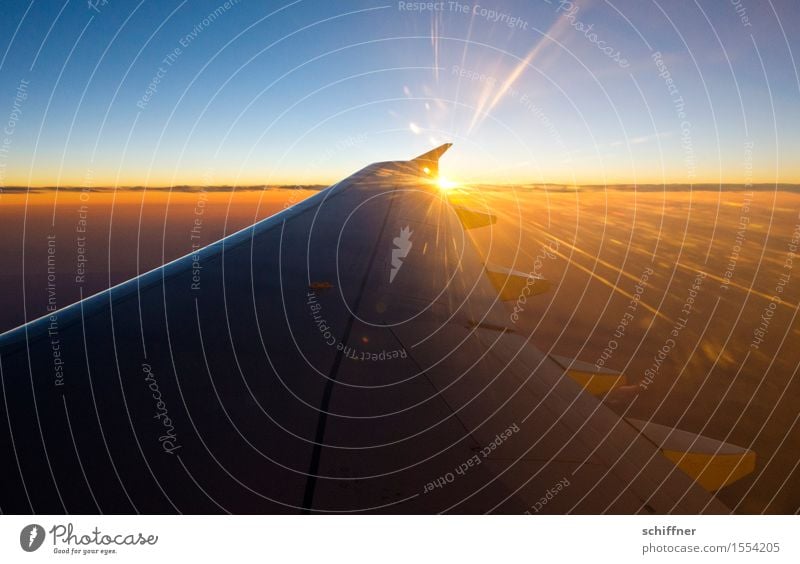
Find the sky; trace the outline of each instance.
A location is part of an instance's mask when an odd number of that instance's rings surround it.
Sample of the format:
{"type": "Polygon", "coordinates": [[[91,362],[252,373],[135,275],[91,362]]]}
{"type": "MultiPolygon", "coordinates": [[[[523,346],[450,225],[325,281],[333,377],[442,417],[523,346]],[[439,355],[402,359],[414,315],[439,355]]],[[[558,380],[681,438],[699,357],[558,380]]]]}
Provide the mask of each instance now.
{"type": "Polygon", "coordinates": [[[257,2],[250,0],[6,1],[0,7],[0,186],[125,186],[330,184],[372,162],[411,158],[445,141],[456,144],[442,161],[442,173],[460,182],[589,184],[734,183],[800,183],[800,82],[796,65],[800,12],[792,0],[624,0],[604,1],[525,0],[416,2],[302,0],[257,2]]]}

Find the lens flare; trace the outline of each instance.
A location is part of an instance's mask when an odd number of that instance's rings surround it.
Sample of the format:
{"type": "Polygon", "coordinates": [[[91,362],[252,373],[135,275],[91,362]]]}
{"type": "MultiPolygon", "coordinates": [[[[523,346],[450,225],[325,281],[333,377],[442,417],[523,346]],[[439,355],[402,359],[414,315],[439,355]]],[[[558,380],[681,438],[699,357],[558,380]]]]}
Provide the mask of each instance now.
{"type": "Polygon", "coordinates": [[[439,176],[436,182],[438,186],[441,190],[446,191],[451,189],[457,186],[457,183],[451,180],[450,180],[443,176],[439,176]]]}

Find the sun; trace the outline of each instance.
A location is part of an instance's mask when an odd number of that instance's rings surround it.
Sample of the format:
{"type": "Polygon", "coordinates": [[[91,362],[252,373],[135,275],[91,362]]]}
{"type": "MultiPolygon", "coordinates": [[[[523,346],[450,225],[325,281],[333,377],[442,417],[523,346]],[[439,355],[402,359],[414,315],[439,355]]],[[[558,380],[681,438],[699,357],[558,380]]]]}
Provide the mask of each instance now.
{"type": "Polygon", "coordinates": [[[439,176],[436,181],[437,184],[440,190],[445,191],[452,189],[457,186],[457,183],[451,180],[450,180],[443,176],[439,176]]]}

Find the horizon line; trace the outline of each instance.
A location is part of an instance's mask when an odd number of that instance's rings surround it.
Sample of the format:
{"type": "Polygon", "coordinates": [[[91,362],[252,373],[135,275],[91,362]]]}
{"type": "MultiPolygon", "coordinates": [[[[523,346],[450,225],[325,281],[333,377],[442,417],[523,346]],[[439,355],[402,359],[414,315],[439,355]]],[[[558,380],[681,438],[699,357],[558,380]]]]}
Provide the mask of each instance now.
{"type": "MultiPolygon", "coordinates": [[[[711,188],[766,191],[774,188],[777,192],[788,189],[800,191],[800,183],[786,182],[761,182],[757,183],[735,182],[705,182],[635,183],[628,182],[591,184],[545,183],[537,182],[531,183],[509,182],[500,183],[478,182],[465,183],[458,184],[458,188],[526,188],[544,190],[550,188],[569,191],[577,191],[581,189],[626,189],[632,191],[645,189],[650,192],[655,188],[671,192],[670,188],[681,187],[683,191],[695,189],[705,191],[711,188]]],[[[323,190],[335,184],[325,184],[311,183],[309,184],[251,184],[241,185],[219,184],[212,185],[192,184],[160,185],[153,186],[137,185],[125,185],[115,186],[111,185],[85,186],[74,185],[62,186],[50,185],[28,186],[16,185],[0,187],[0,195],[7,193],[48,192],[64,191],[69,192],[102,192],[125,191],[136,192],[141,191],[218,192],[282,190],[323,190]]]]}

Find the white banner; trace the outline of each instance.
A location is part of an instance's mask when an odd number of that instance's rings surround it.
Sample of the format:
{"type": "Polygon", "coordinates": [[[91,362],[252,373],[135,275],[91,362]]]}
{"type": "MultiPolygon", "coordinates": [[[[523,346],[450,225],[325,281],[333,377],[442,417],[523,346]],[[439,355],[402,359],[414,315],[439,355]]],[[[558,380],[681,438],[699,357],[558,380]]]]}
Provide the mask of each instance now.
{"type": "Polygon", "coordinates": [[[386,516],[48,516],[1,516],[0,561],[9,563],[57,561],[86,562],[322,562],[326,564],[519,562],[556,561],[583,559],[593,562],[691,561],[700,562],[798,562],[798,517],[790,516],[386,516]]]}

